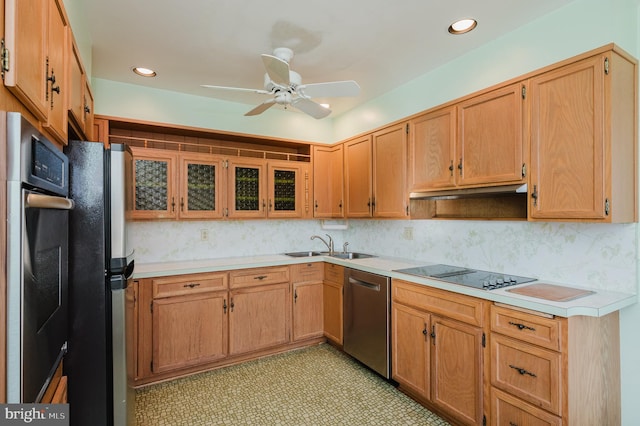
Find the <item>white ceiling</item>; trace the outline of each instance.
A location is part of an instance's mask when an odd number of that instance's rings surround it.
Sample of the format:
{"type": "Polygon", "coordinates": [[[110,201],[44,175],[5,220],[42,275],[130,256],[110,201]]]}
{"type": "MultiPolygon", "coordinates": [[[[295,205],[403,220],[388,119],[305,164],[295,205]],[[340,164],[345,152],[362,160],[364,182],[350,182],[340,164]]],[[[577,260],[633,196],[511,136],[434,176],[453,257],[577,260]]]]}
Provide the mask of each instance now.
{"type": "MultiPolygon", "coordinates": [[[[570,0],[226,0],[84,0],[92,46],[92,77],[140,85],[201,96],[212,96],[215,92],[199,86],[203,84],[262,89],[264,70],[260,54],[271,54],[274,47],[289,47],[295,52],[290,68],[301,74],[303,84],[355,79],[361,87],[361,95],[356,98],[336,98],[329,100],[334,115],[339,114],[395,88],[491,40],[571,2],[570,0]],[[479,25],[470,34],[454,36],[447,32],[448,25],[459,18],[474,17],[479,25]],[[137,76],[130,70],[134,65],[156,69],[158,76],[152,79],[137,76]]],[[[263,95],[252,95],[234,100],[253,105],[267,99],[263,95]]]]}

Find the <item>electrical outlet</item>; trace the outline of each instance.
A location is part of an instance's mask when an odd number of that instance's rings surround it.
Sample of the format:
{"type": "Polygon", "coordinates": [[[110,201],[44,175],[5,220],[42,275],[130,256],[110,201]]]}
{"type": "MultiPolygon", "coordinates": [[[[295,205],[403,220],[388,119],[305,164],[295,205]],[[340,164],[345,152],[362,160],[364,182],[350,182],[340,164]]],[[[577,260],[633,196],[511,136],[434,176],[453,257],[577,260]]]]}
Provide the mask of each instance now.
{"type": "Polygon", "coordinates": [[[405,227],[403,233],[403,238],[406,240],[413,240],[413,227],[405,227]]]}
{"type": "Polygon", "coordinates": [[[203,241],[208,241],[209,237],[209,230],[207,229],[201,229],[200,232],[200,240],[203,241]]]}

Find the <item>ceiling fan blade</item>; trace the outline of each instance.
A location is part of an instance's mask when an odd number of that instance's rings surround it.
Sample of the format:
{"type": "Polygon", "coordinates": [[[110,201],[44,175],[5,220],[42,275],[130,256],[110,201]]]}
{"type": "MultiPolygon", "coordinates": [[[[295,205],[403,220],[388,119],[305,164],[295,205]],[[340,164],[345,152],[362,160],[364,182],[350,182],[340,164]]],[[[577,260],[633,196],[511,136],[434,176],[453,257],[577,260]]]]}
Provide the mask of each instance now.
{"type": "Polygon", "coordinates": [[[359,95],[360,91],[360,87],[353,79],[348,81],[341,81],[318,83],[305,84],[297,87],[296,90],[308,97],[314,98],[315,97],[354,97],[359,95]]]}
{"type": "Polygon", "coordinates": [[[248,112],[243,115],[248,116],[252,116],[257,115],[262,113],[268,109],[275,104],[275,99],[270,99],[257,106],[248,112]]]}
{"type": "Polygon", "coordinates": [[[290,72],[289,64],[285,61],[275,56],[270,55],[266,54],[262,54],[263,63],[270,78],[274,83],[285,86],[289,86],[290,82],[290,72]]]}
{"type": "Polygon", "coordinates": [[[240,92],[260,94],[269,94],[272,93],[262,89],[237,88],[235,87],[230,87],[210,85],[201,85],[201,87],[206,88],[227,92],[240,92]]]}
{"type": "Polygon", "coordinates": [[[309,99],[305,98],[296,98],[291,104],[298,109],[311,116],[317,119],[323,118],[327,116],[331,113],[331,110],[309,99]]]}

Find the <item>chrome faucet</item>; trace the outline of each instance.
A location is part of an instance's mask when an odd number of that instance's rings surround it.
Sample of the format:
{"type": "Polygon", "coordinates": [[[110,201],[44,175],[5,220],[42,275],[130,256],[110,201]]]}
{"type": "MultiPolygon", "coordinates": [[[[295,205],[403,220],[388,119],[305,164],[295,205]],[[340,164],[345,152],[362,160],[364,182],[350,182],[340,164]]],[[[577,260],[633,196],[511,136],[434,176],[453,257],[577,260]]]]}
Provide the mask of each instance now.
{"type": "Polygon", "coordinates": [[[317,235],[313,235],[310,239],[312,240],[316,239],[316,238],[321,240],[327,247],[329,251],[329,255],[334,254],[334,243],[332,237],[328,234],[324,234],[328,237],[329,241],[329,242],[317,235]]]}

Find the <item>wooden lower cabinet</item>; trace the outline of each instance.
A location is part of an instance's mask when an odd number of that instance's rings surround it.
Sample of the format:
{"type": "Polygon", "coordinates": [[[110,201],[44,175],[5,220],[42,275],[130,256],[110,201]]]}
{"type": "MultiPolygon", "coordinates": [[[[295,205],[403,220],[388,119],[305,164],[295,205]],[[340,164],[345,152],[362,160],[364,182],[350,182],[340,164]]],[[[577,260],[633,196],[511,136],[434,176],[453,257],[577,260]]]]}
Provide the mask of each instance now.
{"type": "Polygon", "coordinates": [[[492,425],[517,425],[540,426],[562,426],[562,419],[536,407],[525,403],[510,395],[495,388],[491,388],[491,399],[492,425]]]}
{"type": "Polygon", "coordinates": [[[430,356],[429,336],[431,328],[429,314],[395,302],[392,309],[392,372],[394,379],[416,394],[428,399],[430,395],[430,356]]]}
{"type": "Polygon", "coordinates": [[[297,341],[309,338],[323,336],[323,285],[324,263],[318,262],[293,265],[291,267],[293,299],[292,307],[292,337],[293,341],[297,341]]]}
{"type": "Polygon", "coordinates": [[[324,270],[323,293],[323,324],[324,336],[339,346],[343,346],[343,295],[344,267],[339,265],[324,263],[324,270]]]}
{"type": "Polygon", "coordinates": [[[614,312],[600,318],[580,316],[561,318],[522,309],[493,305],[490,312],[491,320],[491,369],[490,382],[491,404],[491,425],[525,425],[621,425],[620,396],[620,366],[618,313],[614,312]]]}
{"type": "Polygon", "coordinates": [[[157,373],[187,367],[193,365],[213,361],[226,356],[227,352],[227,320],[226,309],[227,291],[204,293],[191,296],[170,297],[154,300],[153,307],[153,356],[152,371],[157,373]]]}
{"type": "Polygon", "coordinates": [[[138,301],[132,311],[131,342],[136,349],[134,363],[134,386],[140,386],[292,349],[324,342],[322,323],[322,275],[324,264],[320,262],[297,275],[290,274],[290,266],[242,269],[231,271],[136,279],[134,299],[138,301]],[[289,276],[303,280],[293,285],[289,276]],[[315,271],[321,274],[313,278],[315,271]]]}
{"type": "Polygon", "coordinates": [[[40,403],[47,404],[64,404],[68,402],[67,393],[68,385],[67,376],[63,374],[63,361],[58,365],[50,382],[41,399],[40,403]]]}
{"type": "Polygon", "coordinates": [[[470,425],[483,424],[483,361],[484,357],[483,336],[483,306],[485,301],[399,280],[393,280],[392,287],[392,374],[402,389],[416,397],[428,407],[456,423],[470,425]],[[468,318],[468,324],[459,318],[468,318]]]}
{"type": "Polygon", "coordinates": [[[229,335],[229,355],[236,355],[286,343],[289,341],[289,317],[290,309],[289,282],[278,284],[237,289],[230,292],[229,335]]]}

